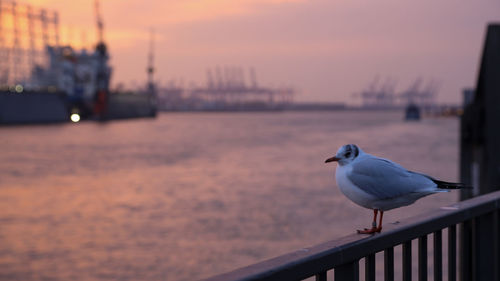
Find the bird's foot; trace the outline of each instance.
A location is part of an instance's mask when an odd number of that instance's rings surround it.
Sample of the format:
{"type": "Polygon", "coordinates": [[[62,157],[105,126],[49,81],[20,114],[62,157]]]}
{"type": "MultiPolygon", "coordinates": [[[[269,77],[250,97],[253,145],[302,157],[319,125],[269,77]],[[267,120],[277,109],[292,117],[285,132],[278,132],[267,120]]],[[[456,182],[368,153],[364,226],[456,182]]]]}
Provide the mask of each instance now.
{"type": "Polygon", "coordinates": [[[381,232],[382,228],[383,227],[373,227],[370,229],[365,228],[364,230],[357,230],[357,233],[360,234],[372,234],[381,232]]]}

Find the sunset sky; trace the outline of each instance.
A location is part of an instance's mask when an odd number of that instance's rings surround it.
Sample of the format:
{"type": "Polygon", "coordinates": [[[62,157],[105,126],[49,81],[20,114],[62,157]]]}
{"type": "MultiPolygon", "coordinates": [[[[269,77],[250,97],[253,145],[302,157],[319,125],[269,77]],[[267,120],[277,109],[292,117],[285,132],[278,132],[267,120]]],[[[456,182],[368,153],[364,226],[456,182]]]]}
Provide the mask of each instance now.
{"type": "MultiPolygon", "coordinates": [[[[366,88],[376,76],[398,80],[396,90],[404,90],[418,77],[438,80],[441,84],[438,98],[440,102],[457,103],[461,101],[461,88],[475,85],[478,62],[484,38],[486,24],[491,21],[500,22],[500,0],[460,1],[443,0],[439,1],[424,0],[418,1],[383,0],[377,1],[343,0],[101,0],[101,10],[105,27],[105,39],[110,49],[111,63],[114,67],[113,84],[138,85],[145,82],[149,31],[152,26],[156,32],[155,55],[156,77],[162,86],[171,80],[183,81],[186,86],[192,84],[205,85],[207,68],[231,66],[255,67],[260,86],[293,86],[299,91],[295,100],[305,101],[360,102],[351,95],[366,88]]],[[[84,37],[88,46],[95,42],[94,0],[59,1],[53,0],[27,1],[35,6],[59,10],[62,41],[79,45],[84,37]]]]}

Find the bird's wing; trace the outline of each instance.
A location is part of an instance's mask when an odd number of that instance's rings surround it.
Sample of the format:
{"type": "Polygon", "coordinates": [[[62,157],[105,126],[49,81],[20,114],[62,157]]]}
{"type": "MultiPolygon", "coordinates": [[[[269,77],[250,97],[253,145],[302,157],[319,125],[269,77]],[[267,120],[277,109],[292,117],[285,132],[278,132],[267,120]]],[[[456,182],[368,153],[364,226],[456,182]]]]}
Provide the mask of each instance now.
{"type": "Polygon", "coordinates": [[[436,185],[430,178],[425,175],[412,172],[393,162],[386,159],[371,157],[366,157],[353,163],[353,167],[351,172],[346,174],[350,181],[364,191],[380,199],[385,199],[397,197],[406,194],[414,192],[423,192],[428,191],[432,192],[436,185]]]}

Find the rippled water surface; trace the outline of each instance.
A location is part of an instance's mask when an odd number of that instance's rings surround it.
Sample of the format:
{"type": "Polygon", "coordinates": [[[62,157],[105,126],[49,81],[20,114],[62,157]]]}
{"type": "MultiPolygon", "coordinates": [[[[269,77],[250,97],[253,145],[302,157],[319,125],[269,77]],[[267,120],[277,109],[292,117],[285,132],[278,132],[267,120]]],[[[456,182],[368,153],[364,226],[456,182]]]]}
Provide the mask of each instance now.
{"type": "MultiPolygon", "coordinates": [[[[111,122],[106,124],[88,123],[42,126],[0,127],[0,280],[193,280],[226,271],[294,250],[343,236],[370,224],[372,212],[355,205],[340,194],[333,177],[336,164],[326,165],[323,161],[334,154],[340,145],[355,142],[367,152],[392,159],[409,169],[423,172],[444,180],[457,181],[458,161],[458,119],[428,119],[415,123],[404,123],[400,112],[346,112],[235,113],[195,113],[161,114],[157,120],[132,120],[111,122]]],[[[383,220],[387,223],[455,202],[458,194],[451,192],[424,198],[413,205],[386,213],[383,220]]]]}

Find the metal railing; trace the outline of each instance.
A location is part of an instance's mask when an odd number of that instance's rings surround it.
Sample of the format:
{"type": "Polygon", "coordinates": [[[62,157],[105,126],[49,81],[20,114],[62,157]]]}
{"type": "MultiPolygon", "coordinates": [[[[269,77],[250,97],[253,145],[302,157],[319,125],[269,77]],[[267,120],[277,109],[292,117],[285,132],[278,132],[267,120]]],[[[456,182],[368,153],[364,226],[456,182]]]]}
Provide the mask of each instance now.
{"type": "Polygon", "coordinates": [[[428,280],[428,256],[427,237],[432,234],[433,238],[433,276],[435,281],[443,280],[443,230],[447,229],[447,254],[448,258],[447,273],[449,281],[460,280],[500,280],[500,229],[500,191],[498,191],[445,207],[393,224],[385,224],[382,232],[371,236],[354,234],[311,247],[302,249],[227,273],[206,279],[206,281],[267,280],[299,280],[314,277],[319,281],[327,280],[327,272],[333,270],[334,280],[359,280],[359,260],[364,259],[365,281],[376,280],[375,254],[382,251],[384,256],[383,262],[384,280],[394,280],[394,247],[402,244],[402,280],[412,280],[412,240],[418,239],[417,251],[418,255],[418,280],[428,280]],[[459,235],[457,248],[457,225],[459,235]],[[457,267],[457,253],[459,260],[457,267]]]}

